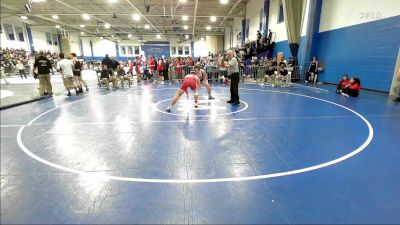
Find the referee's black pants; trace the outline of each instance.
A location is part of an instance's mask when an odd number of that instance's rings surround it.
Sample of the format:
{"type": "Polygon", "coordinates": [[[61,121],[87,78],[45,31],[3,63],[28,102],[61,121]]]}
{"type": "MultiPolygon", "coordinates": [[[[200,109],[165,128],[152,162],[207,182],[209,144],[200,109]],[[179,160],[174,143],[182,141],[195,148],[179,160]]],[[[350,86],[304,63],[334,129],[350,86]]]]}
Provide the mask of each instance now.
{"type": "Polygon", "coordinates": [[[231,101],[238,102],[239,100],[238,85],[239,87],[239,73],[234,73],[230,75],[231,83],[230,89],[231,97],[231,101]]]}

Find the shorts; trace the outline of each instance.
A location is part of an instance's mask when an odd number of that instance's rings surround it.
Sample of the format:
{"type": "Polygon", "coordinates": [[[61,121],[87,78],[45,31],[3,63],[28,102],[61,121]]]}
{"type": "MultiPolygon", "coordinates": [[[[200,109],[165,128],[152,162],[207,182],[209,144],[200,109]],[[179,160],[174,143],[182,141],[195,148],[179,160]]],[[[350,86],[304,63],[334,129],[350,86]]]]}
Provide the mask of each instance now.
{"type": "Polygon", "coordinates": [[[208,82],[208,76],[206,72],[204,76],[203,74],[202,80],[200,80],[201,84],[207,84],[208,82]]]}
{"type": "Polygon", "coordinates": [[[185,78],[180,88],[180,90],[181,90],[187,93],[187,89],[190,87],[191,90],[195,90],[196,88],[196,80],[194,78],[188,77],[186,78],[185,78]]]}

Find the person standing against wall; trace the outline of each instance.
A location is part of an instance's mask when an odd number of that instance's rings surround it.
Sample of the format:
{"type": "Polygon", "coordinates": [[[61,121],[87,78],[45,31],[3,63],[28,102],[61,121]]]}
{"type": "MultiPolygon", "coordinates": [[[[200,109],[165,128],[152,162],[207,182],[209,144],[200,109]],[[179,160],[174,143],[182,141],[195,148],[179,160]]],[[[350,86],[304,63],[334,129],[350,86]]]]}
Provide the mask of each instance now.
{"type": "Polygon", "coordinates": [[[238,89],[239,83],[239,74],[238,61],[234,55],[233,51],[229,50],[226,55],[226,57],[227,61],[224,62],[225,66],[228,70],[228,76],[231,80],[231,84],[230,89],[231,98],[227,103],[233,104],[237,105],[240,104],[239,97],[238,89]]]}
{"type": "Polygon", "coordinates": [[[50,71],[52,67],[50,60],[46,58],[44,52],[40,51],[38,56],[35,61],[32,73],[33,75],[36,68],[38,69],[39,87],[39,92],[40,96],[44,96],[45,95],[45,91],[47,91],[48,95],[52,96],[53,94],[52,89],[52,85],[50,79],[50,71]]]}

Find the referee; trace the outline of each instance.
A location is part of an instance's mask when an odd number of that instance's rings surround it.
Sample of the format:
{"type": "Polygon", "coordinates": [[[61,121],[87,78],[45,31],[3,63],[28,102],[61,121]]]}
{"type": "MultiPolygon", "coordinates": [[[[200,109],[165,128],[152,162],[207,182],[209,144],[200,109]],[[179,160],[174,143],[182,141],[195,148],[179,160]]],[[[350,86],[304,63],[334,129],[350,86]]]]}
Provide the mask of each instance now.
{"type": "Polygon", "coordinates": [[[239,83],[239,73],[238,62],[237,58],[233,56],[233,52],[234,51],[231,50],[227,51],[226,57],[228,61],[225,61],[225,65],[228,69],[228,76],[231,80],[231,84],[230,89],[231,99],[226,103],[228,103],[236,105],[240,104],[239,97],[238,89],[239,83]]]}

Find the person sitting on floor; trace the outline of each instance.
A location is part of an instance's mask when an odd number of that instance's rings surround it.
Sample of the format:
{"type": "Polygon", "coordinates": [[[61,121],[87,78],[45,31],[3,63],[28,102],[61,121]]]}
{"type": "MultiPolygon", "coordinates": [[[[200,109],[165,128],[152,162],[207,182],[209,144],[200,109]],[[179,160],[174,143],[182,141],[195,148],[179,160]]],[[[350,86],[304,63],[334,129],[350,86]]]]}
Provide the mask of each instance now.
{"type": "Polygon", "coordinates": [[[344,89],[350,82],[349,78],[348,80],[348,75],[345,74],[339,82],[337,86],[336,93],[338,94],[342,93],[340,91],[344,89]]]}
{"type": "Polygon", "coordinates": [[[343,96],[347,97],[351,96],[352,97],[358,97],[358,94],[359,96],[361,86],[359,78],[355,77],[353,77],[350,81],[348,85],[345,86],[343,90],[340,91],[343,96]]]}
{"type": "Polygon", "coordinates": [[[127,81],[128,81],[129,88],[131,85],[131,79],[130,77],[126,75],[124,68],[124,66],[122,65],[120,65],[117,71],[117,75],[119,80],[120,80],[121,87],[124,87],[124,82],[127,81]]]}

